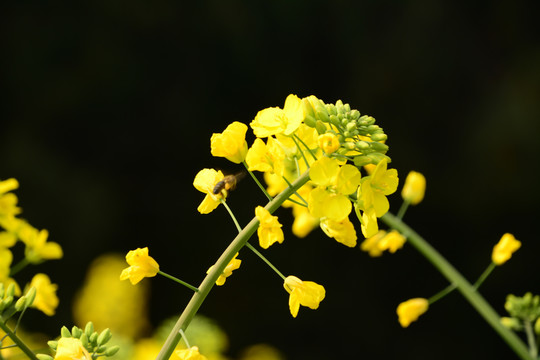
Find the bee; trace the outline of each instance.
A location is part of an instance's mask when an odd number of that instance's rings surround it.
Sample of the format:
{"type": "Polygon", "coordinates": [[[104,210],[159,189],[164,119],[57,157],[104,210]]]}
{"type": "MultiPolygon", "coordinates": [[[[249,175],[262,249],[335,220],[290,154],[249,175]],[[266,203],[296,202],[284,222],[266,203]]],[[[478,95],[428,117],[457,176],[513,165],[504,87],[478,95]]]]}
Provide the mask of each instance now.
{"type": "Polygon", "coordinates": [[[226,192],[230,190],[234,190],[236,186],[238,181],[239,181],[245,176],[245,172],[240,172],[240,173],[233,175],[228,175],[226,176],[220,181],[216,184],[213,190],[213,194],[217,195],[218,194],[223,192],[224,191],[226,192]]]}

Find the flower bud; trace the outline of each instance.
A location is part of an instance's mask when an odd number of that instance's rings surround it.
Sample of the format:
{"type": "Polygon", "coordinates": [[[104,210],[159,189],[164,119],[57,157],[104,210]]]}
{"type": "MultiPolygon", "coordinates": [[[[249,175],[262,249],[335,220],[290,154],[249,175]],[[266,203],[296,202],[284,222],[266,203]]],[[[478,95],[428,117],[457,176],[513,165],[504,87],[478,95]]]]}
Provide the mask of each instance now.
{"type": "Polygon", "coordinates": [[[328,112],[327,113],[326,109],[321,109],[317,108],[317,118],[324,122],[329,122],[330,120],[328,112]]]}
{"type": "Polygon", "coordinates": [[[114,355],[119,351],[120,347],[116,345],[114,346],[112,346],[108,347],[104,354],[107,357],[113,356],[114,355]]]}
{"type": "Polygon", "coordinates": [[[75,326],[74,325],[71,332],[73,337],[76,338],[80,338],[81,334],[82,336],[83,331],[79,328],[75,326]]]}
{"type": "Polygon", "coordinates": [[[371,164],[371,158],[367,156],[358,156],[353,159],[355,166],[360,167],[370,164],[371,164]]]}
{"type": "Polygon", "coordinates": [[[52,340],[47,342],[48,345],[51,349],[56,351],[56,350],[58,346],[58,341],[54,341],[52,340]]]}
{"type": "Polygon", "coordinates": [[[88,338],[94,333],[94,326],[92,322],[91,321],[86,324],[85,329],[84,331],[88,338]]]}
{"type": "Polygon", "coordinates": [[[350,111],[350,115],[349,115],[352,120],[358,120],[360,117],[360,112],[358,110],[354,109],[350,111]]]}
{"type": "Polygon", "coordinates": [[[335,115],[330,115],[330,123],[337,127],[340,127],[341,123],[339,117],[335,115]]]}
{"type": "Polygon", "coordinates": [[[314,128],[316,125],[316,119],[310,115],[306,115],[304,119],[304,123],[308,126],[312,128],[314,128]]]}
{"type": "Polygon", "coordinates": [[[40,360],[54,360],[54,358],[52,356],[44,354],[36,354],[36,357],[40,360]]]}
{"type": "Polygon", "coordinates": [[[406,178],[404,186],[402,190],[402,198],[407,201],[412,205],[416,205],[422,201],[425,193],[426,184],[426,180],[423,174],[414,171],[410,171],[406,178]]]}
{"type": "Polygon", "coordinates": [[[112,336],[112,334],[109,328],[107,328],[101,332],[97,340],[97,344],[99,345],[97,346],[106,344],[111,338],[112,336]]]}
{"type": "Polygon", "coordinates": [[[535,333],[538,335],[540,335],[540,318],[538,318],[535,323],[534,328],[535,333]]]}
{"type": "Polygon", "coordinates": [[[373,117],[366,115],[364,115],[359,118],[360,125],[364,126],[368,126],[373,124],[375,123],[375,119],[373,117]]]}
{"type": "Polygon", "coordinates": [[[25,308],[27,299],[23,294],[16,302],[15,305],[15,310],[17,311],[21,311],[25,308]]]}
{"type": "Polygon", "coordinates": [[[423,298],[414,298],[401,303],[397,308],[398,319],[402,327],[407,328],[410,324],[410,323],[415,321],[424,313],[428,310],[429,304],[428,300],[423,298]]]}
{"type": "Polygon", "coordinates": [[[7,297],[13,297],[15,294],[15,285],[14,283],[10,283],[6,290],[5,295],[7,297]]]}
{"type": "Polygon", "coordinates": [[[326,104],[326,109],[328,113],[328,114],[333,115],[337,115],[337,113],[336,106],[332,104],[326,104]]]}
{"type": "Polygon", "coordinates": [[[382,142],[387,140],[387,135],[381,132],[379,133],[375,133],[371,135],[371,139],[374,141],[378,142],[382,142]]]}
{"type": "Polygon", "coordinates": [[[321,121],[319,119],[316,123],[316,129],[319,134],[323,134],[326,133],[327,129],[326,125],[321,121]]]}
{"type": "Polygon", "coordinates": [[[72,336],[69,330],[66,326],[63,326],[61,329],[61,337],[64,338],[71,338],[72,336]]]}
{"type": "MultiPolygon", "coordinates": [[[[502,236],[500,240],[494,247],[492,253],[492,261],[497,265],[502,265],[511,258],[512,254],[518,250],[521,246],[521,242],[515,239],[515,237],[511,234],[507,233],[502,236]]],[[[527,298],[528,293],[523,298],[527,298]]],[[[532,297],[532,293],[530,296],[532,297]]]]}
{"type": "Polygon", "coordinates": [[[380,142],[372,142],[370,145],[371,148],[375,151],[381,153],[385,153],[387,152],[389,148],[387,145],[380,142]]]}
{"type": "Polygon", "coordinates": [[[37,292],[36,288],[35,287],[31,287],[30,289],[25,296],[26,296],[26,306],[29,307],[32,305],[35,299],[37,292]]]}
{"type": "Polygon", "coordinates": [[[515,318],[511,317],[501,317],[500,321],[503,326],[510,329],[515,331],[519,331],[523,330],[523,327],[519,320],[515,318]]]}

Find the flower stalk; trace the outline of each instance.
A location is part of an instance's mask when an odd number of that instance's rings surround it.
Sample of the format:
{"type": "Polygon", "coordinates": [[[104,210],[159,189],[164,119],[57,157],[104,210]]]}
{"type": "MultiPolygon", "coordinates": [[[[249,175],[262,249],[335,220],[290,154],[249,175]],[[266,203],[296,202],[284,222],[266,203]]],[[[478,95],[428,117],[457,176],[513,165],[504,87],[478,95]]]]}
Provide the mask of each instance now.
{"type": "Polygon", "coordinates": [[[38,360],[37,356],[34,353],[5,323],[0,317],[0,329],[5,332],[6,335],[9,336],[16,346],[18,346],[21,350],[29,359],[34,360],[38,360]]]}
{"type": "MultiPolygon", "coordinates": [[[[169,359],[181,338],[181,331],[186,330],[188,326],[226,266],[247,242],[257,229],[259,225],[259,221],[254,217],[242,230],[225,250],[215,264],[211,270],[204,279],[199,287],[199,291],[194,294],[173,328],[166,340],[156,359],[157,360],[164,360],[169,359]]],[[[309,171],[306,171],[292,183],[292,187],[288,187],[265,206],[265,209],[272,213],[280,207],[289,197],[309,180],[309,171]]]]}
{"type": "Polygon", "coordinates": [[[489,304],[463,276],[435,249],[410,227],[395,216],[390,213],[387,213],[380,218],[389,226],[401,232],[414,247],[440,271],[442,275],[446,277],[451,284],[454,284],[461,293],[486,321],[506,342],[521,359],[526,360],[531,360],[535,359],[529,352],[526,346],[518,336],[509,329],[502,325],[499,316],[489,304]]]}

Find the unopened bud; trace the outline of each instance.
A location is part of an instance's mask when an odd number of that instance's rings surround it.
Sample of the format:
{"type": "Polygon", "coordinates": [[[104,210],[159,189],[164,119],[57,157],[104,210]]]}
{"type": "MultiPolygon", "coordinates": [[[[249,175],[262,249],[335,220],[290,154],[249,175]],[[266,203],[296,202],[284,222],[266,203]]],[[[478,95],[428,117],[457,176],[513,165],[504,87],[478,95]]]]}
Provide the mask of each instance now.
{"type": "Polygon", "coordinates": [[[26,303],[27,299],[25,296],[22,296],[16,301],[15,306],[15,310],[17,311],[21,311],[26,307],[26,303]]]}
{"type": "Polygon", "coordinates": [[[54,358],[52,356],[44,354],[36,354],[36,357],[40,360],[54,360],[54,358]]]}
{"type": "Polygon", "coordinates": [[[47,342],[48,345],[51,349],[56,351],[56,350],[58,346],[58,341],[52,341],[52,340],[47,342]]]}
{"type": "Polygon", "coordinates": [[[416,205],[422,201],[425,193],[426,184],[426,180],[423,174],[418,172],[412,171],[407,175],[402,191],[402,198],[407,201],[412,205],[416,205]]]}
{"type": "Polygon", "coordinates": [[[353,159],[355,166],[360,167],[367,165],[372,163],[372,159],[370,157],[366,156],[358,156],[353,159]]]}
{"type": "Polygon", "coordinates": [[[115,346],[111,346],[105,351],[104,355],[108,357],[115,355],[118,351],[119,351],[120,347],[116,345],[115,346]]]}
{"type": "Polygon", "coordinates": [[[27,292],[26,297],[26,306],[28,307],[32,305],[35,299],[36,295],[37,292],[35,287],[31,287],[29,291],[27,292]]]}
{"type": "Polygon", "coordinates": [[[94,326],[92,322],[91,321],[86,324],[85,329],[84,331],[88,338],[94,333],[94,326]]]}
{"type": "Polygon", "coordinates": [[[339,127],[341,126],[341,123],[339,117],[335,115],[330,115],[330,121],[334,126],[339,127]]]}
{"type": "Polygon", "coordinates": [[[97,346],[106,344],[111,338],[112,336],[112,334],[109,328],[107,328],[101,332],[97,340],[97,344],[99,345],[97,346]]]}
{"type": "Polygon", "coordinates": [[[387,140],[387,135],[381,132],[382,133],[375,133],[371,135],[371,139],[374,141],[378,142],[382,142],[387,140]]]}
{"type": "Polygon", "coordinates": [[[323,134],[326,133],[327,129],[326,125],[321,121],[319,119],[316,123],[316,129],[319,134],[323,134]]]}
{"type": "Polygon", "coordinates": [[[71,333],[74,338],[80,338],[83,332],[82,329],[79,328],[75,326],[73,326],[71,333]]]}
{"type": "Polygon", "coordinates": [[[388,151],[389,147],[385,144],[378,142],[372,142],[370,145],[373,150],[381,153],[385,153],[388,151]]]}
{"type": "Polygon", "coordinates": [[[304,123],[308,126],[312,128],[314,128],[316,126],[316,122],[315,118],[310,115],[306,115],[304,119],[304,123]]]}
{"type": "Polygon", "coordinates": [[[66,326],[63,326],[61,329],[61,337],[64,338],[71,338],[72,336],[69,330],[66,326]]]}

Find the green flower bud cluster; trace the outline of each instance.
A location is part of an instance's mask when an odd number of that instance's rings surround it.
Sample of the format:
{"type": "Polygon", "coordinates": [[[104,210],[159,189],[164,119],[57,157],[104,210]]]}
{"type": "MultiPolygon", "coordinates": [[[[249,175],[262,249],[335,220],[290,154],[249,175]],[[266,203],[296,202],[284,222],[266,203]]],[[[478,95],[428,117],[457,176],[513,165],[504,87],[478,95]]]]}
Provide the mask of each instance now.
{"type": "MultiPolygon", "coordinates": [[[[94,330],[94,326],[92,322],[88,322],[83,330],[74,325],[71,331],[65,326],[61,328],[61,338],[72,338],[79,339],[83,347],[91,354],[93,359],[103,356],[109,357],[114,355],[120,350],[119,346],[114,345],[110,346],[106,345],[112,337],[112,333],[108,328],[99,333],[94,330]]],[[[59,341],[49,341],[48,344],[51,349],[55,351],[57,350],[59,341]]],[[[49,355],[41,355],[40,360],[49,360],[53,358],[47,356],[49,355]]]]}
{"type": "Polygon", "coordinates": [[[11,283],[6,289],[3,283],[0,283],[0,315],[4,322],[5,321],[12,317],[15,313],[23,311],[30,306],[31,306],[36,296],[36,290],[33,286],[26,294],[15,300],[16,295],[15,294],[16,289],[14,283],[11,283]]]}
{"type": "Polygon", "coordinates": [[[351,109],[350,104],[344,104],[340,99],[334,104],[326,104],[321,100],[313,96],[303,99],[303,105],[306,115],[304,121],[305,124],[316,129],[319,134],[331,133],[337,136],[341,146],[337,153],[349,157],[353,160],[356,166],[363,166],[369,164],[377,164],[384,158],[391,160],[385,155],[389,148],[383,143],[388,139],[382,128],[375,124],[376,120],[372,117],[367,115],[362,115],[357,109],[351,109]]]}
{"type": "Polygon", "coordinates": [[[540,333],[540,295],[533,295],[529,292],[522,297],[519,297],[511,294],[507,296],[507,299],[505,304],[505,308],[512,317],[503,317],[501,320],[502,324],[516,331],[522,331],[527,324],[534,325],[534,330],[538,336],[540,333]]]}

